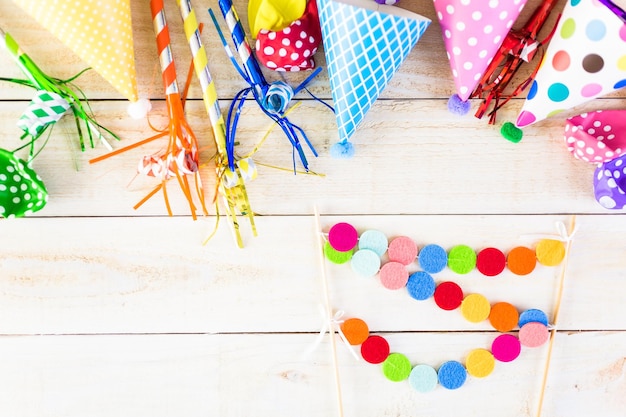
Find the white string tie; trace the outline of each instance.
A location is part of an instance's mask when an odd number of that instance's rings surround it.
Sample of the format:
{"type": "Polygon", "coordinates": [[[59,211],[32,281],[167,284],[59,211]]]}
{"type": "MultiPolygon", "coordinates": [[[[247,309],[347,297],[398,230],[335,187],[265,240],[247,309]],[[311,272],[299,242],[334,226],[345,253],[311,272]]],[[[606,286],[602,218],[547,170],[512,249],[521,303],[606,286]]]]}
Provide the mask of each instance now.
{"type": "Polygon", "coordinates": [[[324,337],[327,332],[333,337],[333,333],[336,331],[344,344],[355,359],[358,361],[359,357],[352,347],[341,329],[341,324],[344,323],[343,317],[345,313],[343,310],[337,310],[332,316],[328,316],[325,309],[322,305],[317,305],[322,319],[322,325],[319,333],[313,344],[305,352],[303,356],[308,356],[316,350],[322,342],[324,337]]]}

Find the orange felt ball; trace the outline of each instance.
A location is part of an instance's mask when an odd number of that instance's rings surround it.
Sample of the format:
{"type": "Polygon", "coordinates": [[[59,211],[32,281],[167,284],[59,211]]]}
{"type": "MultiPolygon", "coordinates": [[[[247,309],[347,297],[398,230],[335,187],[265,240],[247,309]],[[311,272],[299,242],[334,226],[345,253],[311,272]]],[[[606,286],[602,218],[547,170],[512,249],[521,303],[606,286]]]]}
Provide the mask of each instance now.
{"type": "Polygon", "coordinates": [[[340,327],[347,341],[352,345],[359,345],[363,343],[369,336],[369,329],[367,325],[363,320],[356,318],[350,318],[342,323],[340,327]]]}
{"type": "Polygon", "coordinates": [[[513,248],[507,255],[507,268],[513,273],[517,275],[529,275],[535,268],[537,260],[536,259],[535,251],[526,247],[520,247],[513,248]]]}
{"type": "Polygon", "coordinates": [[[501,332],[507,332],[512,330],[518,324],[519,314],[516,308],[508,302],[500,302],[493,305],[490,312],[489,319],[492,326],[497,330],[501,332]]]}

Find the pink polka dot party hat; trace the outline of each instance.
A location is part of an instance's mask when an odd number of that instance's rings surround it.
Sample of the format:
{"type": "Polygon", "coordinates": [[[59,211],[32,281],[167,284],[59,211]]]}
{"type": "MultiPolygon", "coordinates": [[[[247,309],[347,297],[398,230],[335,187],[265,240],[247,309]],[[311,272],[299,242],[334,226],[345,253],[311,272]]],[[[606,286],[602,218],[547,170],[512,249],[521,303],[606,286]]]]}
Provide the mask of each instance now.
{"type": "Polygon", "coordinates": [[[443,37],[456,87],[457,93],[461,100],[466,101],[477,86],[479,81],[526,3],[526,0],[434,0],[434,4],[441,27],[443,37]]]}

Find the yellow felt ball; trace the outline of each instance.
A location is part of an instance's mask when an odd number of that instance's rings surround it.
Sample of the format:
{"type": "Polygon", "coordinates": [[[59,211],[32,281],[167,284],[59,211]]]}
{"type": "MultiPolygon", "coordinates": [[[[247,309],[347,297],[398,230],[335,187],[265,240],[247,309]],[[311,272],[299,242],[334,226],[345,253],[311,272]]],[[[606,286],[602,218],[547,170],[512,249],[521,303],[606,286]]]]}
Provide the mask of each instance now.
{"type": "Polygon", "coordinates": [[[471,322],[476,323],[486,320],[489,316],[491,308],[489,301],[482,294],[471,294],[466,296],[461,305],[461,312],[465,319],[471,322]]]}
{"type": "Polygon", "coordinates": [[[545,266],[555,266],[559,265],[564,258],[565,254],[565,246],[563,242],[557,240],[547,239],[542,239],[537,245],[535,250],[538,262],[545,266]]]}
{"type": "Polygon", "coordinates": [[[481,378],[488,376],[493,370],[495,366],[495,360],[493,354],[487,350],[483,349],[475,349],[467,356],[465,365],[468,373],[474,377],[481,378]]]}
{"type": "Polygon", "coordinates": [[[263,29],[276,32],[282,30],[296,20],[302,17],[304,13],[307,1],[305,0],[250,0],[248,6],[248,19],[252,37],[255,38],[260,30],[263,29]]]}

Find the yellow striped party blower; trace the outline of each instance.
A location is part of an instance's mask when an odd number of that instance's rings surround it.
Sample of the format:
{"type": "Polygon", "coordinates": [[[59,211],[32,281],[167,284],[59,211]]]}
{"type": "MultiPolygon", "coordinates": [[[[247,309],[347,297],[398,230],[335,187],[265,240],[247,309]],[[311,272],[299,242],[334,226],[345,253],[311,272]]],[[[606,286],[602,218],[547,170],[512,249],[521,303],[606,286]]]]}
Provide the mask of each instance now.
{"type": "Polygon", "coordinates": [[[36,89],[34,97],[17,122],[18,127],[24,131],[21,140],[28,139],[27,143],[11,152],[0,148],[0,218],[22,217],[42,209],[48,201],[47,190],[42,180],[32,168],[32,162],[46,144],[48,139],[36,150],[35,143],[46,131],[50,134],[54,125],[70,110],[74,116],[81,150],[85,150],[85,130],[91,147],[95,147],[94,138],[99,139],[108,149],[112,149],[101,132],[102,130],[115,139],[120,139],[113,132],[99,124],[95,119],[83,92],[72,83],[83,71],[73,77],[64,80],[52,77],[44,73],[28,55],[24,53],[11,35],[0,28],[0,43],[9,53],[27,79],[17,79],[0,77],[0,81],[6,81],[36,89]],[[27,160],[20,159],[15,153],[29,147],[29,156],[27,160]]]}
{"type": "MultiPolygon", "coordinates": [[[[216,167],[219,193],[222,197],[235,239],[239,247],[244,247],[237,219],[237,212],[248,216],[254,236],[256,236],[256,230],[253,211],[251,210],[244,182],[256,178],[256,168],[251,158],[243,158],[236,161],[232,169],[228,165],[228,159],[226,145],[225,123],[220,109],[215,85],[209,70],[206,51],[201,41],[199,27],[195,12],[189,0],[177,0],[181,15],[184,22],[184,29],[193,57],[194,68],[201,85],[205,107],[210,120],[217,149],[217,153],[215,161],[216,167]]],[[[219,208],[216,202],[216,212],[219,216],[219,208]]]]}

